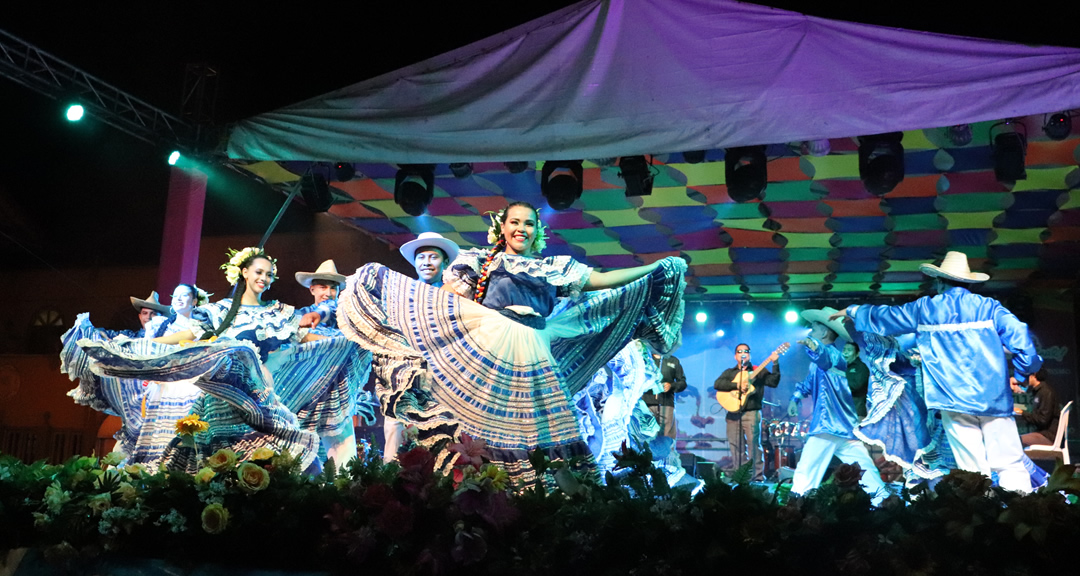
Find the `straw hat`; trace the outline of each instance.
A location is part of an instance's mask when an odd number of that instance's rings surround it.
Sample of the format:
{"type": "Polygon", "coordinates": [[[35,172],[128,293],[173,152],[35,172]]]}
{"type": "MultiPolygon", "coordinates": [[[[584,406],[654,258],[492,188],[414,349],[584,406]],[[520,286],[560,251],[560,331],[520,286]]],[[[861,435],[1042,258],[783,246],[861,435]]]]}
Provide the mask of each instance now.
{"type": "Polygon", "coordinates": [[[805,310],[801,312],[801,317],[809,323],[818,322],[825,325],[840,337],[848,341],[852,340],[845,326],[842,318],[837,318],[830,321],[830,317],[839,311],[834,308],[826,306],[818,310],[805,310]]]}
{"type": "Polygon", "coordinates": [[[338,273],[334,261],[331,259],[321,263],[315,272],[295,272],[295,278],[298,283],[305,287],[310,288],[313,281],[318,280],[340,284],[345,284],[346,280],[345,276],[338,273]]]}
{"type": "Polygon", "coordinates": [[[141,309],[146,308],[152,309],[165,314],[169,314],[171,311],[171,307],[160,303],[157,291],[152,291],[150,295],[145,299],[139,299],[134,297],[130,297],[131,302],[136,311],[141,311],[141,309]]]}
{"type": "Polygon", "coordinates": [[[459,250],[459,246],[454,242],[434,232],[423,232],[414,240],[405,243],[400,249],[400,253],[412,264],[415,260],[415,255],[422,247],[435,247],[444,251],[449,261],[453,261],[457,257],[459,250]]]}
{"type": "Polygon", "coordinates": [[[984,273],[975,273],[971,272],[966,254],[961,252],[949,251],[939,267],[929,263],[920,264],[920,271],[924,274],[933,277],[939,277],[966,283],[978,283],[987,281],[990,276],[984,273]]]}

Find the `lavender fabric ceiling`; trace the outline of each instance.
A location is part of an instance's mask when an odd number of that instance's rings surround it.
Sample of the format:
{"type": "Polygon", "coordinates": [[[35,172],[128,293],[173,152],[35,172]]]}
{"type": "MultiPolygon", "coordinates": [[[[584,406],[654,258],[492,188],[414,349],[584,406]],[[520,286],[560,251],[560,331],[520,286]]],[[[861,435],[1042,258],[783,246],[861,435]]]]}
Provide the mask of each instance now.
{"type": "Polygon", "coordinates": [[[1021,45],[840,22],[726,0],[589,0],[455,51],[325,95],[240,122],[230,133],[228,155],[242,160],[310,160],[402,163],[434,163],[599,158],[789,142],[938,127],[1080,108],[1080,49],[1021,45]]]}

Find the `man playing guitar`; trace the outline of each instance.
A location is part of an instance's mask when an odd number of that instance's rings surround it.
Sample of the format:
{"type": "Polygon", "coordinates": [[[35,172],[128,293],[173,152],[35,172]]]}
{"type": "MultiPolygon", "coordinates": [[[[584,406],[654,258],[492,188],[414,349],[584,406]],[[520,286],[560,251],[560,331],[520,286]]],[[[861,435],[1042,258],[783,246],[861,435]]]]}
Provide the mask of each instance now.
{"type": "Polygon", "coordinates": [[[789,344],[783,344],[755,369],[750,359],[750,345],[741,342],[735,349],[735,366],[724,371],[714,382],[718,402],[728,411],[726,417],[727,437],[735,468],[742,466],[747,460],[748,453],[754,469],[752,481],[763,481],[764,464],[760,443],[761,410],[765,387],[777,387],[781,376],[777,357],[787,351],[789,344]],[[773,373],[765,367],[769,362],[773,363],[773,373]]]}

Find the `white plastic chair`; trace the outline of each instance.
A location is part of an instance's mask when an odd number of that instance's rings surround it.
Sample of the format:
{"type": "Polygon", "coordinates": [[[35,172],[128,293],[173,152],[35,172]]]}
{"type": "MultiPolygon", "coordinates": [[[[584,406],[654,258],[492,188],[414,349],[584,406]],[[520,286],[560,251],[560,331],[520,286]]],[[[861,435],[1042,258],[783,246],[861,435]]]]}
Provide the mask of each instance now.
{"type": "Polygon", "coordinates": [[[1069,415],[1074,401],[1070,401],[1061,410],[1055,441],[1052,445],[1036,445],[1028,446],[1025,451],[1031,459],[1040,459],[1055,460],[1060,457],[1065,465],[1070,464],[1070,459],[1068,445],[1068,435],[1067,435],[1069,415]]]}

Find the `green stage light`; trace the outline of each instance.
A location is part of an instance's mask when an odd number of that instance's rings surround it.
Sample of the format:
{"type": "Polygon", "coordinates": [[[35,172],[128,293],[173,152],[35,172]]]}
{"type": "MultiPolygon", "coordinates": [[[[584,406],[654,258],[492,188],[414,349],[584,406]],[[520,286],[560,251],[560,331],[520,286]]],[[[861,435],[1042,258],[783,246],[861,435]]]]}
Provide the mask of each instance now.
{"type": "Polygon", "coordinates": [[[177,164],[181,157],[181,152],[174,150],[169,154],[168,159],[168,164],[173,166],[177,164]]]}
{"type": "Polygon", "coordinates": [[[797,322],[799,318],[799,314],[794,310],[787,310],[784,317],[787,323],[793,323],[797,322]]]}
{"type": "Polygon", "coordinates": [[[705,323],[707,320],[707,314],[704,312],[697,312],[695,316],[695,320],[699,323],[705,323]]]}
{"type": "Polygon", "coordinates": [[[83,106],[78,104],[71,104],[67,109],[65,115],[66,119],[71,122],[76,122],[81,120],[84,116],[85,110],[83,106]]]}
{"type": "Polygon", "coordinates": [[[751,323],[754,321],[755,317],[753,313],[751,312],[744,312],[742,315],[742,320],[747,323],[751,323]]]}

